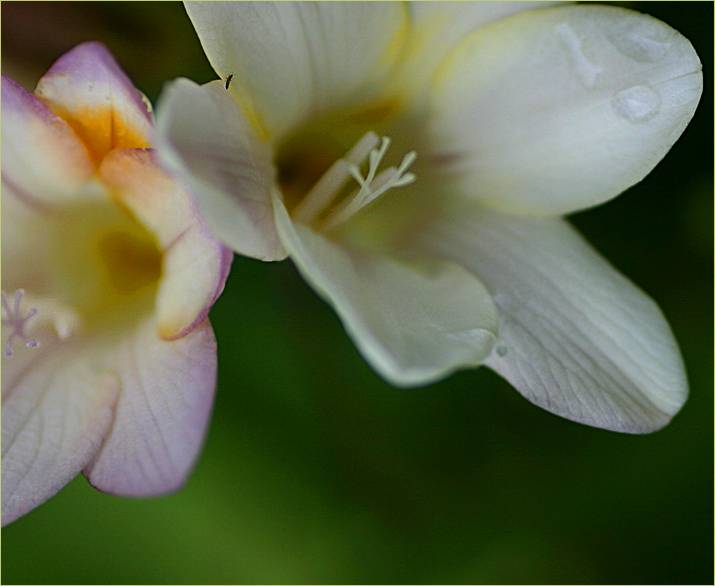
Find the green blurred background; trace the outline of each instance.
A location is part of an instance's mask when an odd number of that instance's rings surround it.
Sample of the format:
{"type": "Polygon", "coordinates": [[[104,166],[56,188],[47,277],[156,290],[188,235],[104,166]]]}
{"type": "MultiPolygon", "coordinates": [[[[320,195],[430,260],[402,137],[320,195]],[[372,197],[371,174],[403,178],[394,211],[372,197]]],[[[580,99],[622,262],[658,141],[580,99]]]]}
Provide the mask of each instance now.
{"type": "MultiPolygon", "coordinates": [[[[226,290],[211,314],[219,342],[219,385],[214,416],[203,454],[187,486],[177,494],[153,500],[120,499],[96,492],[80,477],[51,501],[2,531],[2,579],[4,583],[521,583],[713,583],[713,238],[712,3],[625,3],[664,20],[690,38],[704,65],[705,91],[695,119],[666,158],[646,180],[605,206],[573,217],[573,221],[605,256],[656,299],[669,319],[682,348],[691,385],[691,399],[670,426],[653,436],[635,437],[590,429],[547,414],[525,401],[508,384],[486,369],[461,372],[438,384],[415,390],[398,390],[384,383],[361,359],[332,310],[301,280],[290,262],[266,264],[237,257],[226,290]]],[[[80,41],[95,39],[106,43],[138,86],[155,102],[164,81],[182,75],[204,82],[214,78],[181,5],[173,3],[2,3],[2,71],[31,88],[54,59],[80,41]]]]}

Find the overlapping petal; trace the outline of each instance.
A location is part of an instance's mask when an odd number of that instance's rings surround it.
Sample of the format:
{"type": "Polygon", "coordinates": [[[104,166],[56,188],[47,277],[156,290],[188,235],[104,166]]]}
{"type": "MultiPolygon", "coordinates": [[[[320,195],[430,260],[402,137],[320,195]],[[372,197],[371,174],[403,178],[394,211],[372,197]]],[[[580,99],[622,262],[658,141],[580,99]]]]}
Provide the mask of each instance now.
{"type": "Polygon", "coordinates": [[[409,38],[405,54],[400,60],[400,66],[394,81],[398,93],[409,93],[411,100],[419,100],[428,94],[426,87],[438,66],[451,51],[470,33],[490,23],[524,10],[533,10],[553,3],[541,2],[475,2],[428,1],[424,2],[407,2],[411,22],[409,38]]]}
{"type": "Polygon", "coordinates": [[[120,381],[121,393],[111,431],[95,458],[85,469],[85,474],[93,486],[103,491],[124,496],[150,496],[178,489],[185,481],[194,463],[203,442],[213,400],[216,378],[216,348],[214,334],[207,319],[187,335],[174,341],[163,341],[156,336],[156,324],[153,318],[147,318],[136,324],[129,333],[113,341],[105,348],[108,371],[120,381]]]}
{"type": "Polygon", "coordinates": [[[506,211],[543,215],[557,215],[599,204],[617,195],[647,175],[678,138],[694,114],[702,89],[701,64],[690,43],[681,34],[654,18],[619,8],[602,6],[567,6],[519,13],[485,27],[470,35],[439,69],[432,96],[434,159],[456,176],[456,182],[466,196],[474,197],[506,211]]]}
{"type": "Polygon", "coordinates": [[[397,61],[408,31],[408,18],[405,7],[399,2],[374,4],[369,2],[334,3],[290,2],[210,2],[186,2],[185,6],[211,65],[221,78],[234,75],[236,83],[246,88],[256,110],[272,133],[280,134],[315,111],[370,97],[397,61]]]}
{"type": "Polygon", "coordinates": [[[72,128],[63,120],[49,110],[42,102],[11,79],[2,76],[2,108],[3,122],[2,159],[2,179],[3,187],[13,191],[14,196],[24,199],[26,203],[39,208],[60,205],[83,195],[83,188],[94,172],[93,164],[86,148],[72,128]]]}
{"type": "Polygon", "coordinates": [[[152,150],[113,150],[104,160],[100,169],[100,176],[114,191],[115,197],[155,236],[162,251],[162,274],[156,304],[158,330],[162,339],[172,339],[183,336],[205,320],[209,310],[222,291],[230,268],[232,253],[213,238],[188,193],[160,168],[152,150]]]}
{"type": "Polygon", "coordinates": [[[115,405],[119,394],[119,383],[116,377],[94,368],[91,360],[81,360],[91,350],[80,344],[67,343],[44,345],[27,353],[31,359],[22,371],[16,370],[13,377],[3,379],[2,430],[2,524],[6,525],[51,497],[90,462],[111,427],[115,405]]]}
{"type": "Polygon", "coordinates": [[[163,94],[158,122],[157,141],[160,155],[167,166],[190,187],[202,212],[215,235],[239,253],[264,260],[281,260],[286,255],[275,230],[270,193],[273,187],[274,173],[269,147],[260,140],[237,104],[219,81],[202,86],[181,78],[173,83],[163,94]]]}
{"type": "Polygon", "coordinates": [[[687,399],[687,381],[678,348],[670,329],[655,303],[605,261],[564,221],[557,219],[521,218],[487,210],[473,203],[450,208],[421,231],[419,238],[426,249],[458,263],[480,277],[493,296],[500,313],[499,342],[486,364],[510,381],[527,399],[545,409],[572,420],[611,430],[633,433],[651,432],[667,424],[687,399]]]}
{"type": "Polygon", "coordinates": [[[79,45],[59,58],[40,80],[35,92],[52,110],[70,124],[88,147],[96,162],[101,161],[102,157],[113,148],[139,148],[148,147],[152,122],[150,103],[134,86],[103,44],[89,41],[79,45]]]}
{"type": "Polygon", "coordinates": [[[275,197],[276,220],[282,240],[302,274],[335,309],[358,347],[372,365],[392,383],[403,386],[431,382],[460,367],[477,365],[488,356],[496,335],[497,315],[490,296],[479,280],[452,263],[408,264],[377,254],[348,248],[334,242],[302,225],[293,223],[281,201],[275,197]]]}

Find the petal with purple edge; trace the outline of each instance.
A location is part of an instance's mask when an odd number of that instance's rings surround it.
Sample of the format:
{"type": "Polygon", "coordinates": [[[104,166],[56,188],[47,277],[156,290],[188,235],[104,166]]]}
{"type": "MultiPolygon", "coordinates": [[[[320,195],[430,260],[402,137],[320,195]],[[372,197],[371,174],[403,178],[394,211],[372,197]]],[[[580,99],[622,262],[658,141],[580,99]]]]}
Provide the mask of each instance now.
{"type": "Polygon", "coordinates": [[[96,42],[88,42],[79,45],[59,58],[40,80],[35,92],[52,110],[66,120],[86,143],[96,161],[100,161],[111,148],[140,148],[148,146],[152,123],[150,104],[135,87],[116,62],[105,46],[96,42]]]}
{"type": "Polygon", "coordinates": [[[81,359],[88,350],[73,343],[60,346],[45,346],[28,352],[36,353],[38,359],[32,361],[32,367],[20,372],[3,386],[2,425],[2,524],[6,525],[44,502],[64,486],[92,460],[110,428],[119,389],[118,380],[110,374],[101,374],[90,366],[91,362],[81,359]]]}
{"type": "Polygon", "coordinates": [[[687,400],[688,387],[682,359],[672,332],[656,304],[606,262],[564,220],[520,217],[488,210],[473,202],[462,202],[434,215],[430,223],[422,225],[416,238],[428,251],[458,263],[478,276],[492,292],[500,314],[499,342],[486,364],[504,377],[531,402],[563,417],[600,428],[629,433],[649,433],[666,425],[687,400]]]}
{"type": "Polygon", "coordinates": [[[86,148],[72,128],[63,120],[49,110],[42,102],[11,79],[2,76],[2,110],[3,122],[2,145],[2,186],[9,188],[16,195],[35,207],[49,206],[64,203],[81,195],[82,188],[94,172],[93,164],[86,148]]]}
{"type": "Polygon", "coordinates": [[[174,341],[163,341],[156,336],[154,319],[149,318],[138,324],[111,349],[113,371],[121,381],[121,393],[112,429],[96,458],[84,471],[93,486],[103,491],[124,496],[152,496],[176,490],[184,483],[201,448],[213,401],[216,378],[216,344],[210,323],[206,320],[185,337],[174,341]]]}
{"type": "Polygon", "coordinates": [[[197,208],[187,193],[157,165],[152,150],[115,150],[106,157],[100,169],[100,176],[114,191],[115,197],[135,215],[143,225],[156,236],[160,247],[164,252],[162,277],[157,298],[157,307],[159,335],[165,339],[174,339],[186,334],[205,319],[211,306],[221,293],[230,268],[232,253],[212,237],[197,208]]]}

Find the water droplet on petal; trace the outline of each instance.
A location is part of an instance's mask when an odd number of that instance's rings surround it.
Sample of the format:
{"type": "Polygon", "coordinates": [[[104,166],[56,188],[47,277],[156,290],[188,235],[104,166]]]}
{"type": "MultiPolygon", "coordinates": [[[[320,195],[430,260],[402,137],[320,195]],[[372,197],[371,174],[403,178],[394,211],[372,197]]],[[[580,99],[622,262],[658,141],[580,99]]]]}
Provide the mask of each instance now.
{"type": "Polygon", "coordinates": [[[626,21],[609,35],[610,41],[620,52],[638,62],[655,62],[660,60],[665,56],[673,41],[673,33],[666,28],[642,23],[640,19],[632,21],[626,21]]]}
{"type": "Polygon", "coordinates": [[[638,85],[621,91],[614,95],[611,102],[613,109],[618,116],[627,120],[633,123],[640,123],[645,122],[653,118],[659,111],[661,100],[659,95],[652,89],[646,86],[638,85]]]}
{"type": "Polygon", "coordinates": [[[505,345],[500,345],[496,347],[496,352],[498,356],[503,357],[508,353],[508,349],[505,345]]]}

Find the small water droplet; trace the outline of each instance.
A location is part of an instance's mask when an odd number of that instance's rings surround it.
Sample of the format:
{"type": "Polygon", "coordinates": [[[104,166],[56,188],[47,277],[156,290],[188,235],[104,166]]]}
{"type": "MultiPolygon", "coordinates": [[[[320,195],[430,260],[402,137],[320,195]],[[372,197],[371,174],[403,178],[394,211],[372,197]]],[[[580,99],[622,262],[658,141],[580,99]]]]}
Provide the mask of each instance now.
{"type": "Polygon", "coordinates": [[[665,56],[673,41],[673,33],[664,27],[654,26],[649,23],[645,24],[640,19],[629,20],[624,22],[609,34],[610,41],[620,52],[638,62],[655,62],[660,60],[665,56]]]}
{"type": "Polygon", "coordinates": [[[581,82],[588,88],[592,88],[595,84],[602,71],[601,67],[591,62],[584,53],[581,40],[571,26],[565,23],[561,23],[554,28],[563,46],[567,51],[572,65],[581,82]]]}
{"type": "Polygon", "coordinates": [[[613,108],[617,115],[633,123],[640,123],[645,122],[651,119],[658,113],[660,106],[660,96],[652,89],[646,86],[638,85],[621,91],[614,95],[611,102],[613,108]]]}
{"type": "Polygon", "coordinates": [[[496,347],[496,352],[498,356],[503,357],[508,353],[508,349],[505,345],[500,345],[496,347]]]}

